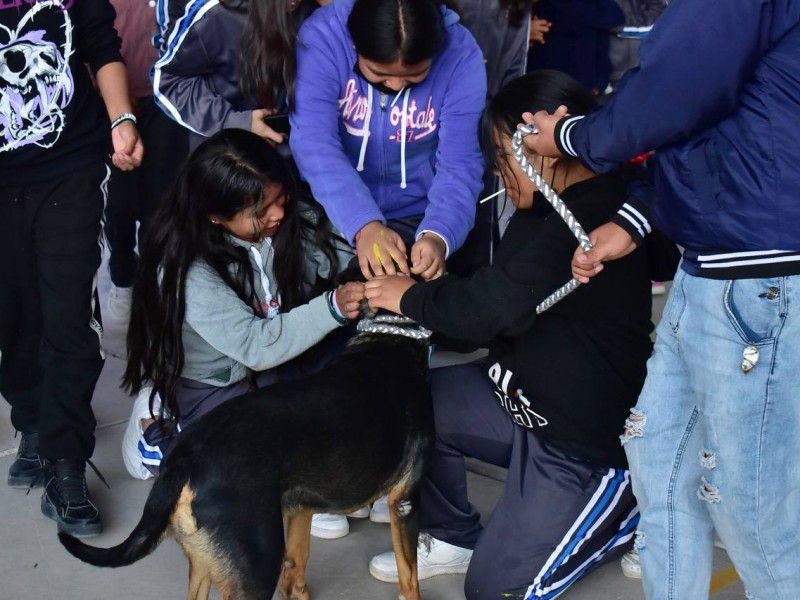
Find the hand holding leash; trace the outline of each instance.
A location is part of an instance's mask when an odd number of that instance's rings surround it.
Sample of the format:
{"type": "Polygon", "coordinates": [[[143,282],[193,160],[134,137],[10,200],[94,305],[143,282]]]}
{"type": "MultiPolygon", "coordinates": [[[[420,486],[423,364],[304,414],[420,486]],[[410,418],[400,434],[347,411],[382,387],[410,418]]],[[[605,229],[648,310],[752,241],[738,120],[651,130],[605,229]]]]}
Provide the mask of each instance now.
{"type": "MultiPolygon", "coordinates": [[[[542,137],[534,125],[525,125],[520,127],[515,133],[512,140],[512,148],[514,156],[522,169],[569,227],[573,234],[577,238],[582,249],[586,252],[592,250],[592,245],[583,229],[574,216],[550,185],[536,170],[528,160],[523,148],[523,140],[526,136],[537,137],[542,137]]],[[[552,294],[536,307],[537,314],[541,314],[577,288],[581,282],[574,278],[552,294]]]]}
{"type": "Polygon", "coordinates": [[[558,107],[552,115],[544,111],[539,111],[534,114],[527,112],[522,115],[524,126],[533,126],[531,132],[535,131],[536,135],[528,136],[525,142],[525,146],[530,150],[540,156],[551,157],[558,157],[563,156],[559,150],[555,143],[555,128],[559,120],[568,114],[567,107],[563,105],[558,107]]]}
{"type": "Polygon", "coordinates": [[[621,227],[613,222],[609,222],[595,229],[589,236],[592,247],[588,252],[581,247],[575,250],[572,263],[572,269],[573,277],[584,284],[589,283],[590,279],[602,271],[604,261],[614,260],[625,256],[635,250],[637,246],[632,237],[621,227]]]}

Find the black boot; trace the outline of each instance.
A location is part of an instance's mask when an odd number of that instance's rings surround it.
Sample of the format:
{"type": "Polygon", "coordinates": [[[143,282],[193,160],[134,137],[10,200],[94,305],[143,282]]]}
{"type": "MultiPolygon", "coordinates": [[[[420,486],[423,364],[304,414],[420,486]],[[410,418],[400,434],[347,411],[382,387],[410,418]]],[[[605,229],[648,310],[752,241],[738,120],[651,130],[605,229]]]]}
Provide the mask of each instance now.
{"type": "Polygon", "coordinates": [[[63,459],[53,463],[48,461],[45,466],[46,483],[41,502],[42,513],[57,522],[59,532],[64,532],[77,537],[89,537],[101,533],[103,528],[98,510],[92,502],[87,487],[85,473],[86,461],[63,459]]]}
{"type": "Polygon", "coordinates": [[[37,487],[43,485],[43,462],[38,452],[38,433],[22,433],[19,447],[16,458],[9,469],[7,482],[9,486],[16,488],[26,488],[37,487]]]}

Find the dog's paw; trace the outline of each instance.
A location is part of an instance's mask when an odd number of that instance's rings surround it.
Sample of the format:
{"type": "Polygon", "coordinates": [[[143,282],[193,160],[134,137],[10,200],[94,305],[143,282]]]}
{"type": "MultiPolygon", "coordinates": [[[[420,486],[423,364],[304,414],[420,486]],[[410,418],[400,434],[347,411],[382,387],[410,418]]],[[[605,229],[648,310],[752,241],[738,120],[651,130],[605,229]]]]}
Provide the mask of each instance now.
{"type": "Polygon", "coordinates": [[[311,600],[310,592],[307,585],[303,585],[301,588],[293,590],[289,600],[311,600]]]}
{"type": "MultiPolygon", "coordinates": [[[[294,574],[284,573],[283,581],[280,590],[280,596],[281,600],[311,600],[310,591],[308,585],[304,582],[300,583],[296,582],[294,574]]],[[[287,570],[294,568],[294,562],[288,559],[285,563],[287,570]]]]}

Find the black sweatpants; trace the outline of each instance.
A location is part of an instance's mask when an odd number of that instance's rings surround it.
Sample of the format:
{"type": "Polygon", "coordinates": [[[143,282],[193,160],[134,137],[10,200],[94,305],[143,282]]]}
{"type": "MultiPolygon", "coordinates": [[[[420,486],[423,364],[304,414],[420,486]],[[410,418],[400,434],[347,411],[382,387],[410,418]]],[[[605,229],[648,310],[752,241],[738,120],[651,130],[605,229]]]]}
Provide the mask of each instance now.
{"type": "Polygon", "coordinates": [[[421,529],[439,540],[474,550],[465,583],[466,600],[530,599],[552,599],[564,592],[575,581],[598,566],[621,555],[631,547],[639,517],[627,470],[600,467],[566,455],[538,437],[534,431],[517,425],[499,403],[495,386],[487,374],[489,363],[482,361],[431,370],[436,437],[429,473],[423,484],[421,502],[421,529]],[[481,526],[479,513],[468,500],[465,455],[507,469],[506,486],[485,528],[481,526]]]}
{"type": "Polygon", "coordinates": [[[106,165],[100,163],[57,179],[23,187],[0,187],[0,371],[0,393],[11,405],[11,422],[18,431],[39,433],[40,453],[47,459],[87,459],[93,454],[95,421],[90,403],[103,363],[100,346],[101,326],[97,296],[97,273],[101,260],[100,236],[109,170],[106,165]]]}

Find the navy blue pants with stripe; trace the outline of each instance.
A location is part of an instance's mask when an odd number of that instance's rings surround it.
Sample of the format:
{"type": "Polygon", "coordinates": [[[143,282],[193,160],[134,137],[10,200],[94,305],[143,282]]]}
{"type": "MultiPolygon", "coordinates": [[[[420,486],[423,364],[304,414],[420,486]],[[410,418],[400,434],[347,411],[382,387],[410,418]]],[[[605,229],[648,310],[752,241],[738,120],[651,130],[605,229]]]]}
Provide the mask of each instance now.
{"type": "Polygon", "coordinates": [[[585,461],[568,456],[538,438],[533,431],[516,425],[496,400],[494,383],[488,378],[486,362],[478,362],[435,369],[431,372],[437,437],[429,475],[423,486],[421,505],[422,530],[443,541],[475,550],[464,585],[466,600],[537,599],[555,598],[581,577],[598,566],[618,557],[631,548],[635,528],[639,518],[627,470],[597,467],[585,461]],[[478,512],[468,499],[464,457],[470,457],[508,469],[504,490],[486,526],[481,526],[478,512]]]}

